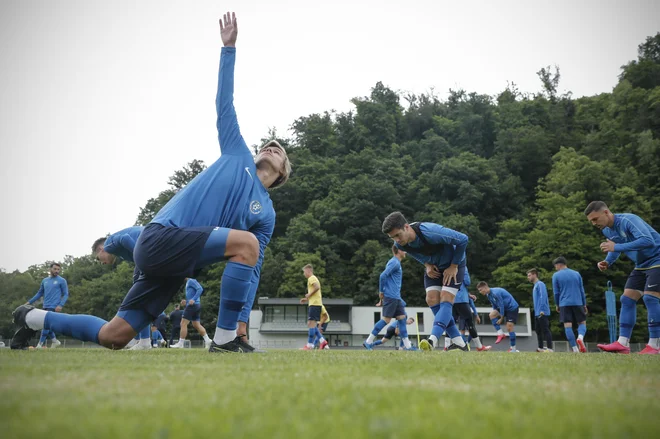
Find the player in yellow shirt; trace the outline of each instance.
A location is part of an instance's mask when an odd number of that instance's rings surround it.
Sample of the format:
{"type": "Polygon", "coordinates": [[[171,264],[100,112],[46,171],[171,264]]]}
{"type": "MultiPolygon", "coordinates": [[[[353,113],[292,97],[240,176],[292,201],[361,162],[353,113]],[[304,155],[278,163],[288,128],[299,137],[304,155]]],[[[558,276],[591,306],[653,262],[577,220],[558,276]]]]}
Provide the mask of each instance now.
{"type": "Polygon", "coordinates": [[[315,338],[319,337],[319,349],[324,349],[328,344],[319,331],[317,324],[321,319],[322,303],[322,296],[320,282],[313,272],[313,266],[309,264],[303,267],[304,276],[308,279],[307,286],[307,293],[304,298],[300,299],[300,304],[308,303],[308,341],[306,345],[302,350],[313,350],[315,338]]]}

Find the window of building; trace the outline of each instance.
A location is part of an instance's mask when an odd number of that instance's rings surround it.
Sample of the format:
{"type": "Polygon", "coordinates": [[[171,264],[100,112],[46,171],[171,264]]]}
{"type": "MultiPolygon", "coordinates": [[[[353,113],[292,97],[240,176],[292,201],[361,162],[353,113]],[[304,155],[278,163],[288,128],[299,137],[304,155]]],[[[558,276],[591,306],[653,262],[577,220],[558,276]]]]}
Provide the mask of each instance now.
{"type": "Polygon", "coordinates": [[[424,312],[417,312],[417,320],[419,331],[422,332],[424,331],[424,312]]]}
{"type": "Polygon", "coordinates": [[[380,319],[381,321],[381,313],[377,311],[378,312],[374,312],[374,324],[376,324],[380,319]]]}

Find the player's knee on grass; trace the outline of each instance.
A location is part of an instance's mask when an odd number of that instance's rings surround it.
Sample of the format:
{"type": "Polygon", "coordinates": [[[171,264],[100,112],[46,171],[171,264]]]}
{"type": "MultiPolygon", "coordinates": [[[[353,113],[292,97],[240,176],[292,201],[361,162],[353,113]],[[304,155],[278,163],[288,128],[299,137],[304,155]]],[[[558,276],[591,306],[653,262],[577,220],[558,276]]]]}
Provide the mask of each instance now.
{"type": "Polygon", "coordinates": [[[228,236],[225,253],[228,258],[233,262],[241,263],[246,265],[255,266],[257,263],[259,255],[259,242],[255,235],[250,232],[234,230],[231,230],[228,236]]]}

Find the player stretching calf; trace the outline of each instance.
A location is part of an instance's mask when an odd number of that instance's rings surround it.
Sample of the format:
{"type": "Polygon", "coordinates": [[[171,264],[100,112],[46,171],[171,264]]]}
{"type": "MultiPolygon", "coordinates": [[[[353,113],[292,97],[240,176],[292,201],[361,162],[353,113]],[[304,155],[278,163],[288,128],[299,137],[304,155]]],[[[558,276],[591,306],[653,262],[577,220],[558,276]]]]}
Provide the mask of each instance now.
{"type": "Polygon", "coordinates": [[[619,322],[619,339],[613,343],[596,345],[603,351],[615,353],[630,354],[629,342],[636,320],[636,303],[642,298],[647,308],[648,318],[649,342],[639,354],[660,354],[660,234],[642,219],[634,214],[613,214],[603,201],[593,201],[586,207],[585,214],[590,222],[601,230],[608,240],[600,244],[601,250],[607,254],[606,259],[598,263],[598,268],[602,271],[606,271],[618,258],[623,251],[635,264],[635,268],[630,274],[624,288],[624,292],[620,299],[621,307],[619,322]]]}
{"type": "Polygon", "coordinates": [[[452,343],[447,350],[458,349],[468,351],[469,347],[462,338],[456,325],[452,313],[452,308],[455,297],[463,281],[466,263],[465,253],[469,238],[463,234],[434,223],[413,223],[409,224],[401,212],[393,212],[385,218],[382,227],[382,231],[394,240],[396,247],[404,251],[416,260],[425,266],[424,283],[426,291],[426,302],[433,312],[435,317],[430,337],[420,342],[420,349],[428,351],[433,350],[442,334],[446,332],[451,339],[452,343]]]}
{"type": "Polygon", "coordinates": [[[509,352],[515,353],[519,352],[516,347],[516,340],[515,325],[517,321],[519,310],[519,306],[511,294],[503,288],[495,287],[491,288],[486,282],[482,281],[477,284],[477,288],[480,293],[487,297],[493,308],[490,314],[491,321],[497,320],[497,324],[500,325],[505,321],[509,332],[510,344],[509,352]]]}

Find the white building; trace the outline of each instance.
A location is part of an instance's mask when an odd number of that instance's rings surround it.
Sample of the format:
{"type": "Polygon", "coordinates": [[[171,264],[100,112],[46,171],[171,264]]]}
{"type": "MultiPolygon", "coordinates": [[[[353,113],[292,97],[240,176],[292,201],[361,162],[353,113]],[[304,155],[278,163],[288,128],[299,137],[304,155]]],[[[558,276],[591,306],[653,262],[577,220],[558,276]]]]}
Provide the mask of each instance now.
{"type": "MultiPolygon", "coordinates": [[[[251,344],[263,348],[301,348],[307,341],[307,305],[301,305],[298,298],[267,298],[263,297],[258,299],[258,308],[251,312],[249,326],[249,336],[251,344]]],[[[381,317],[382,308],[371,306],[353,306],[353,299],[323,299],[324,304],[331,318],[325,336],[331,347],[361,347],[374,325],[381,317]]],[[[434,316],[428,307],[407,307],[408,317],[414,317],[417,321],[408,327],[409,338],[416,346],[419,333],[420,339],[430,336],[434,316]]],[[[533,350],[536,346],[536,338],[531,329],[530,308],[521,308],[515,334],[520,338],[518,349],[533,350]]],[[[481,319],[481,324],[477,325],[477,330],[484,341],[491,344],[496,334],[488,316],[491,307],[476,307],[481,319]]],[[[497,346],[497,350],[506,350],[509,344],[504,342],[497,346]]],[[[399,341],[391,340],[385,345],[392,347],[399,341]]]]}

